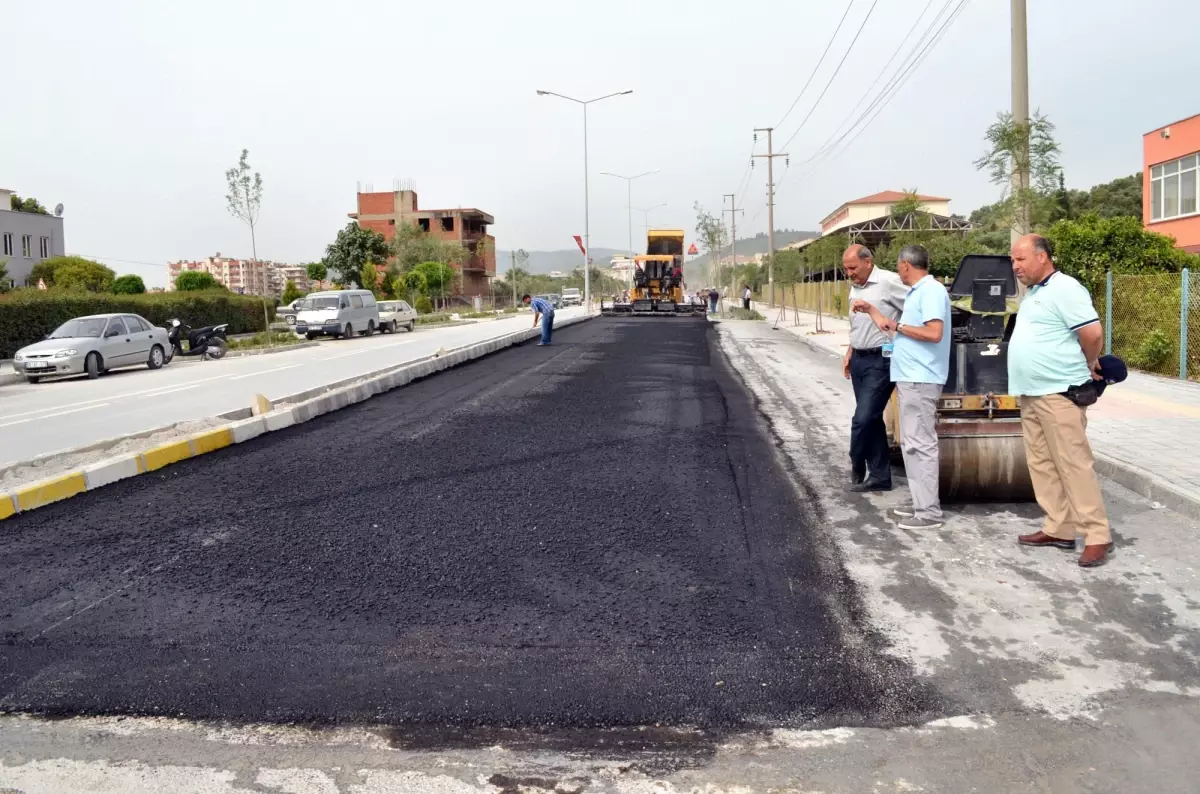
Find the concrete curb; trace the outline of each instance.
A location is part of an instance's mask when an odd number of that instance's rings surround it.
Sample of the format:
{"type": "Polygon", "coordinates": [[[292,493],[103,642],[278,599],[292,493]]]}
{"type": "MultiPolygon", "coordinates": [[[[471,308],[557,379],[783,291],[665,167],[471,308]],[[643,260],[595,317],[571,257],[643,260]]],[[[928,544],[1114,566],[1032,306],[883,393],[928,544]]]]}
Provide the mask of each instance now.
{"type": "MultiPolygon", "coordinates": [[[[372,373],[292,395],[276,401],[281,407],[258,417],[248,408],[222,414],[219,418],[229,420],[225,426],[208,429],[139,453],[128,453],[99,461],[82,468],[0,492],[0,520],[124,479],[157,470],[176,462],[208,453],[313,419],[442,371],[538,337],[541,330],[531,328],[436,354],[372,373]]],[[[80,453],[119,443],[124,440],[145,437],[171,428],[158,428],[14,464],[5,469],[25,466],[59,455],[80,453]]],[[[565,319],[555,324],[556,330],[592,319],[586,316],[565,319]]]]}
{"type": "Polygon", "coordinates": [[[227,352],[225,358],[234,358],[266,355],[289,352],[302,349],[319,346],[319,342],[315,340],[311,340],[280,347],[265,348],[243,351],[231,351],[227,352]]]}

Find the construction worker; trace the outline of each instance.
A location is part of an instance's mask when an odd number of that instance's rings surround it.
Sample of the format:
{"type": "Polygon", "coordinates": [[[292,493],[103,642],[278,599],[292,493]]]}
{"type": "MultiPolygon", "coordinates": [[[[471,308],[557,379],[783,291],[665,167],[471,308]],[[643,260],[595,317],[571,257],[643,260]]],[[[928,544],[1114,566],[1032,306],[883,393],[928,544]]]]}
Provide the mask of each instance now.
{"type": "Polygon", "coordinates": [[[551,344],[551,340],[554,316],[554,308],[550,303],[542,298],[531,298],[530,294],[525,294],[522,299],[523,304],[532,307],[534,314],[533,328],[536,328],[541,322],[541,338],[537,346],[547,346],[551,344]]]}

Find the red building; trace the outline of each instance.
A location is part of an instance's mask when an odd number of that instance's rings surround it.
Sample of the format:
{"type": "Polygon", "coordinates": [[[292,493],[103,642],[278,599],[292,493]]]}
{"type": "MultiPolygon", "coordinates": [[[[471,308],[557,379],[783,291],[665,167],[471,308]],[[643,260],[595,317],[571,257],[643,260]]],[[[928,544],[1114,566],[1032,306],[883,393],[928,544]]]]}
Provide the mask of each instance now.
{"type": "Polygon", "coordinates": [[[1144,161],[1143,220],[1146,229],[1175,237],[1177,247],[1200,254],[1200,147],[1200,114],[1152,131],[1143,136],[1144,161]]]}
{"type": "Polygon", "coordinates": [[[419,209],[417,192],[410,190],[388,192],[357,193],[357,212],[348,214],[362,227],[377,231],[390,241],[394,237],[397,225],[406,224],[418,227],[442,240],[462,244],[470,253],[470,257],[461,267],[462,279],[456,279],[455,294],[470,296],[490,294],[489,279],[496,274],[495,238],[486,231],[494,222],[494,217],[476,208],[440,209],[419,209]]]}

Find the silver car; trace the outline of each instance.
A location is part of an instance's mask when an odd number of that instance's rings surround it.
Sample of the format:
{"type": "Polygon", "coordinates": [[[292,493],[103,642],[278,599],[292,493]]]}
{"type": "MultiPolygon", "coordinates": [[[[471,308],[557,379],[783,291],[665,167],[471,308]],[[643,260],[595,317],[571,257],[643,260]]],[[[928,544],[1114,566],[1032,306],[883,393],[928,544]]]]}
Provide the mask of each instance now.
{"type": "Polygon", "coordinates": [[[166,329],[154,326],[138,314],[103,314],[77,318],[64,323],[44,340],[17,350],[12,367],[33,384],[45,377],[82,374],[94,379],[104,372],[123,367],[144,365],[157,370],[167,362],[168,336],[166,329]]]}

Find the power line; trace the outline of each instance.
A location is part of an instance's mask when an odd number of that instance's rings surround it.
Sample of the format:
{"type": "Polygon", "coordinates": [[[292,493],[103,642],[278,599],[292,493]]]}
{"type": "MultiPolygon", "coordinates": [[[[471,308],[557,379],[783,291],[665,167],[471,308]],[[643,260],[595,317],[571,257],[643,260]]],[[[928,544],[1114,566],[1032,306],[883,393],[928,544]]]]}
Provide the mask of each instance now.
{"type": "Polygon", "coordinates": [[[871,16],[879,0],[874,0],[857,31],[823,90],[805,117],[790,138],[784,143],[782,148],[786,148],[799,133],[816,109],[836,78],[871,16]]]}
{"type": "Polygon", "coordinates": [[[165,268],[168,263],[154,263],[135,260],[131,260],[86,254],[70,254],[73,256],[79,256],[87,259],[108,261],[115,262],[122,264],[137,265],[159,268],[165,268]]]}
{"type": "Polygon", "coordinates": [[[850,0],[833,34],[830,38],[825,48],[801,90],[781,119],[775,126],[780,127],[796,106],[804,94],[814,78],[830,49],[851,9],[854,4],[855,0],[850,0]]]}

